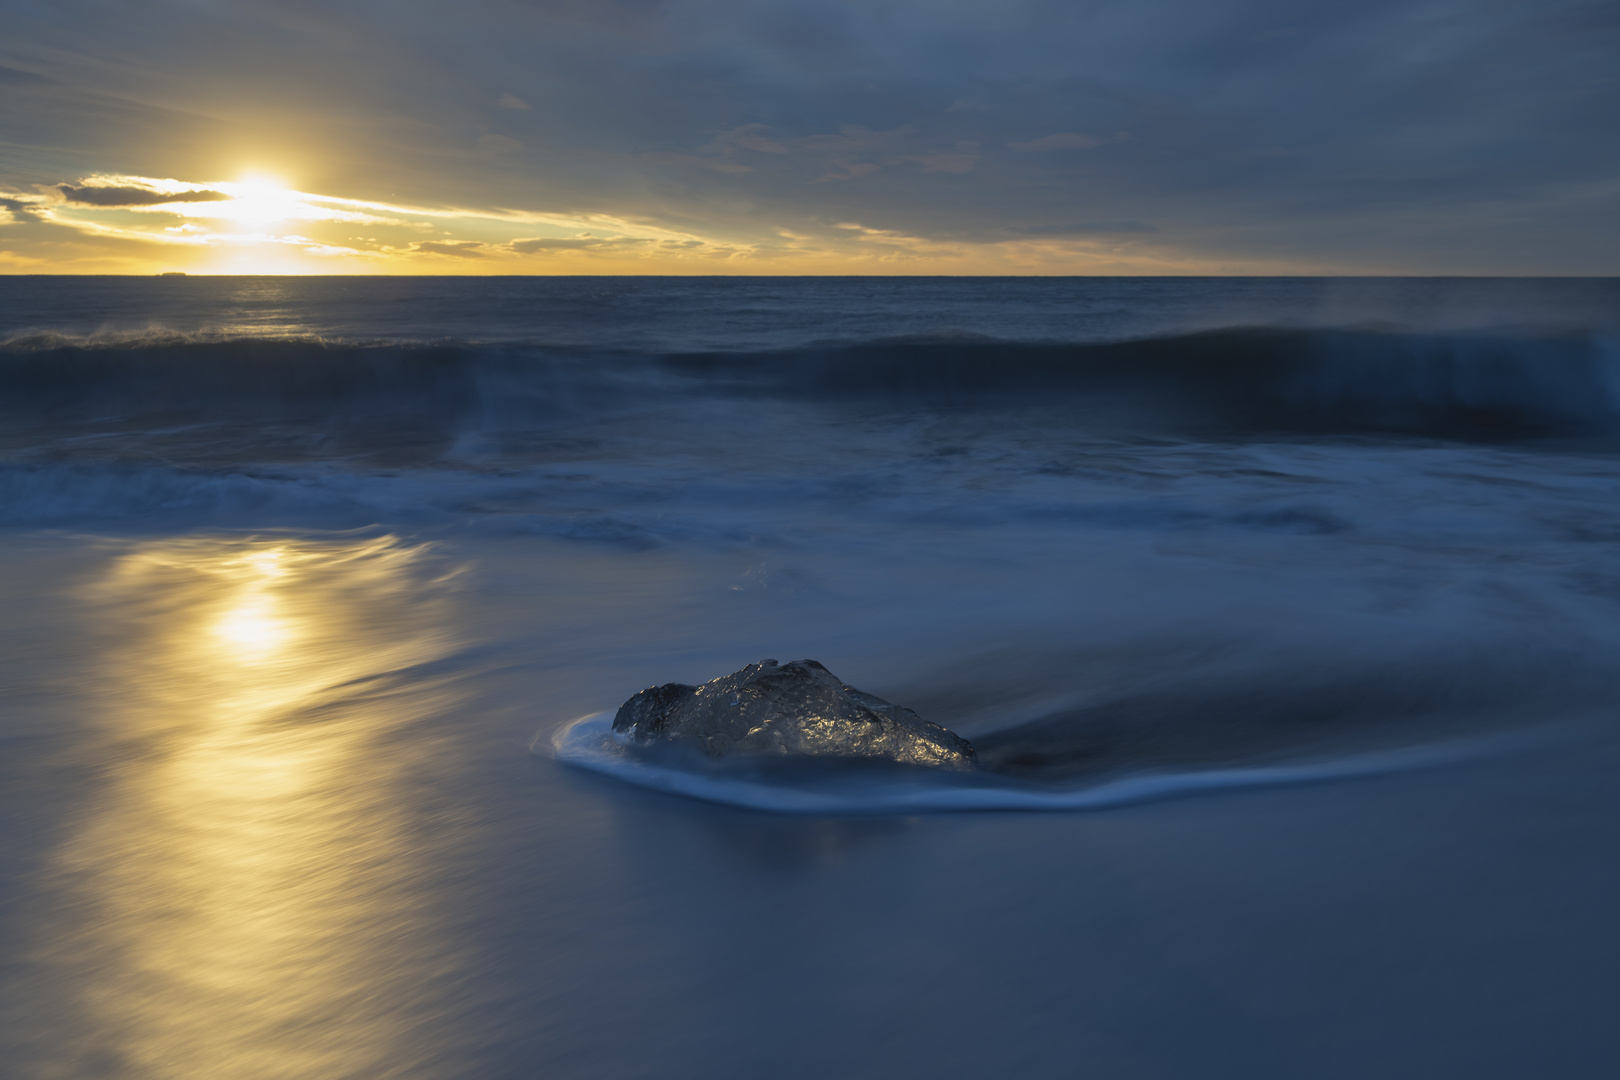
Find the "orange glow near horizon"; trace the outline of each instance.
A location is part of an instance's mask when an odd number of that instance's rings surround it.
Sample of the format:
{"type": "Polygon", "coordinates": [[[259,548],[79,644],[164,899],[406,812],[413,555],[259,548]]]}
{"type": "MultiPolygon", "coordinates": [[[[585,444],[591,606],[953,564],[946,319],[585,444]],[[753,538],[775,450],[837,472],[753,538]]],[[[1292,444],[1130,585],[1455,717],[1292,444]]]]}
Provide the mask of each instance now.
{"type": "MultiPolygon", "coordinates": [[[[254,170],[231,181],[165,179],[97,173],[75,183],[0,194],[24,206],[32,219],[52,228],[55,246],[34,251],[0,249],[0,272],[268,274],[766,274],[798,275],[983,274],[1174,274],[1323,271],[1329,268],[1216,264],[1170,251],[1143,237],[1024,237],[979,242],[934,240],[852,222],[831,222],[817,234],[753,226],[753,236],[705,235],[602,214],[574,214],[413,206],[297,190],[270,173],[254,170]],[[105,197],[85,199],[82,192],[107,189],[105,197]]],[[[0,246],[5,244],[4,218],[0,216],[0,246]]]]}

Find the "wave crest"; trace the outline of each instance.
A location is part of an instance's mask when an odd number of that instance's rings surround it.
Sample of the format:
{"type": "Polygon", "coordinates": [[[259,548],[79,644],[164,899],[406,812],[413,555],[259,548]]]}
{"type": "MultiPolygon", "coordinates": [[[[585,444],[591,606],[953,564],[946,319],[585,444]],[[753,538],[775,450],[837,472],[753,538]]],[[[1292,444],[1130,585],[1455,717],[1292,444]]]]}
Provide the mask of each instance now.
{"type": "Polygon", "coordinates": [[[1093,344],[1015,342],[972,336],[905,338],[771,352],[652,354],[607,353],[530,343],[384,342],[163,333],[86,339],[34,334],[0,343],[0,411],[36,420],[174,423],[200,419],[444,431],[536,429],[566,418],[598,416],[694,396],[718,398],[761,396],[885,409],[1047,408],[1106,425],[1167,430],[1302,433],[1394,433],[1447,438],[1583,437],[1612,434],[1620,425],[1620,347],[1598,334],[1424,334],[1385,330],[1309,330],[1250,328],[1093,344]]]}

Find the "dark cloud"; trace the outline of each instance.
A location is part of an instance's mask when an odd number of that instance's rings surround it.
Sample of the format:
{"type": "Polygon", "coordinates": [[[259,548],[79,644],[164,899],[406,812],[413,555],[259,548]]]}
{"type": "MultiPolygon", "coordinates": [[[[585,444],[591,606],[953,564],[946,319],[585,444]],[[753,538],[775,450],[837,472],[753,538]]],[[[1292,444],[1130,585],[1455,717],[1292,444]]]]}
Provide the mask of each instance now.
{"type": "Polygon", "coordinates": [[[221,191],[198,189],[169,193],[143,188],[123,186],[76,186],[64,183],[57,185],[57,189],[68,202],[80,205],[104,207],[138,207],[178,203],[207,202],[227,200],[233,197],[221,191]]]}
{"type": "Polygon", "coordinates": [[[36,208],[27,203],[15,199],[0,197],[0,223],[9,225],[26,220],[34,220],[33,212],[36,208]]]}

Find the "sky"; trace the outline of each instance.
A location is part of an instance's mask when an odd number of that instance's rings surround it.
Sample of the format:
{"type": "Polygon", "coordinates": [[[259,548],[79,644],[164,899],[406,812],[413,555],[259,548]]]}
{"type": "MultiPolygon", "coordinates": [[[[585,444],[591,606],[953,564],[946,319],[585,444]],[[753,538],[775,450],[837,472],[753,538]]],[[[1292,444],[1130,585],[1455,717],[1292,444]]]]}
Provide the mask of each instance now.
{"type": "Polygon", "coordinates": [[[146,0],[7,0],[0,44],[0,273],[843,274],[1620,274],[1620,5],[1611,0],[1427,0],[1294,3],[1255,0],[146,0]]]}

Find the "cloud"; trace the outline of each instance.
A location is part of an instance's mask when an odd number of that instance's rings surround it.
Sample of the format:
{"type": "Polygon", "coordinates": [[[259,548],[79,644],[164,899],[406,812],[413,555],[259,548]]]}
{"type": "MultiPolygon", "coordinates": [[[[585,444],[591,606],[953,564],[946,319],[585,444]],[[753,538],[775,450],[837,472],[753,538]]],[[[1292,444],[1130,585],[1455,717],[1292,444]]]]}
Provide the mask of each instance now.
{"type": "Polygon", "coordinates": [[[522,149],[524,145],[520,140],[494,133],[481,135],[477,142],[478,148],[483,151],[492,155],[499,156],[510,154],[522,149]]]}
{"type": "MultiPolygon", "coordinates": [[[[1620,273],[1620,141],[1612,138],[1620,88],[1613,75],[1620,35],[1611,0],[1413,4],[1400,0],[1280,7],[1275,0],[1138,0],[1130,5],[993,0],[460,0],[451,18],[442,4],[403,0],[379,21],[371,1],[155,0],[137,6],[61,0],[10,5],[0,79],[0,189],[51,190],[54,216],[105,204],[57,202],[61,177],[82,177],[69,188],[128,186],[130,176],[226,178],[256,167],[300,188],[362,201],[529,223],[440,238],[489,244],[489,258],[436,258],[441,267],[495,268],[512,237],[609,219],[633,234],[697,236],[713,247],[764,248],[788,234],[852,260],[880,257],[883,239],[834,231],[829,222],[859,220],[882,233],[997,252],[1059,249],[1039,237],[1082,236],[1115,206],[1143,222],[1176,222],[1152,247],[1192,263],[1426,273],[1620,273]]],[[[312,235],[337,246],[385,226],[357,223],[312,235]]],[[[413,237],[388,235],[377,243],[402,252],[413,237]]],[[[9,225],[7,245],[36,242],[9,225]]]]}
{"type": "Polygon", "coordinates": [[[532,254],[547,251],[607,250],[622,249],[653,243],[645,238],[599,238],[586,235],[566,238],[522,238],[511,241],[506,247],[518,254],[532,254]]]}
{"type": "Polygon", "coordinates": [[[851,162],[839,160],[832,162],[822,176],[818,178],[818,182],[854,179],[872,174],[883,167],[877,163],[866,161],[851,162]]]}
{"type": "Polygon", "coordinates": [[[76,186],[64,183],[55,186],[67,202],[85,206],[118,207],[150,206],[177,203],[209,202],[228,200],[233,196],[220,191],[203,189],[166,192],[131,186],[76,186]]]}
{"type": "Polygon", "coordinates": [[[909,159],[923,166],[925,172],[965,173],[970,171],[978,161],[978,155],[970,151],[930,155],[919,155],[909,159]]]}
{"type": "Polygon", "coordinates": [[[1014,151],[1040,153],[1064,150],[1089,149],[1099,145],[1102,140],[1072,132],[1051,135],[1026,142],[1010,142],[1005,144],[1014,151]]]}
{"type": "Polygon", "coordinates": [[[48,84],[49,80],[37,74],[5,66],[0,66],[0,85],[28,86],[32,87],[48,84]]]}
{"type": "Polygon", "coordinates": [[[31,213],[35,208],[29,204],[17,199],[0,197],[0,225],[14,224],[26,217],[32,217],[31,213]]]}
{"type": "Polygon", "coordinates": [[[432,254],[462,258],[483,258],[489,254],[484,243],[473,241],[420,241],[411,243],[407,250],[412,253],[432,254]]]}
{"type": "Polygon", "coordinates": [[[691,167],[710,170],[727,175],[736,176],[752,172],[753,168],[727,157],[707,156],[703,154],[693,154],[666,152],[652,152],[641,155],[642,160],[648,164],[691,167]]]}
{"type": "Polygon", "coordinates": [[[40,209],[37,195],[34,199],[0,196],[0,210],[10,216],[4,220],[17,221],[23,216],[33,217],[40,209]]]}
{"type": "Polygon", "coordinates": [[[643,155],[643,160],[653,164],[698,167],[737,177],[764,169],[773,177],[796,175],[801,182],[824,183],[858,179],[898,165],[919,165],[922,172],[962,174],[971,171],[979,159],[977,140],[956,140],[943,144],[910,124],[879,131],[859,125],[842,125],[838,131],[783,137],[764,124],[749,124],[720,133],[692,152],[661,152],[643,155]]]}
{"type": "Polygon", "coordinates": [[[1025,236],[1047,236],[1146,233],[1158,233],[1158,228],[1152,224],[1131,220],[1114,220],[1067,224],[1044,224],[1007,227],[1007,232],[1025,236]]]}
{"type": "Polygon", "coordinates": [[[733,146],[762,153],[775,154],[785,154],[791,151],[774,139],[767,137],[764,133],[771,129],[766,125],[760,124],[749,124],[716,137],[710,146],[733,146]]]}

